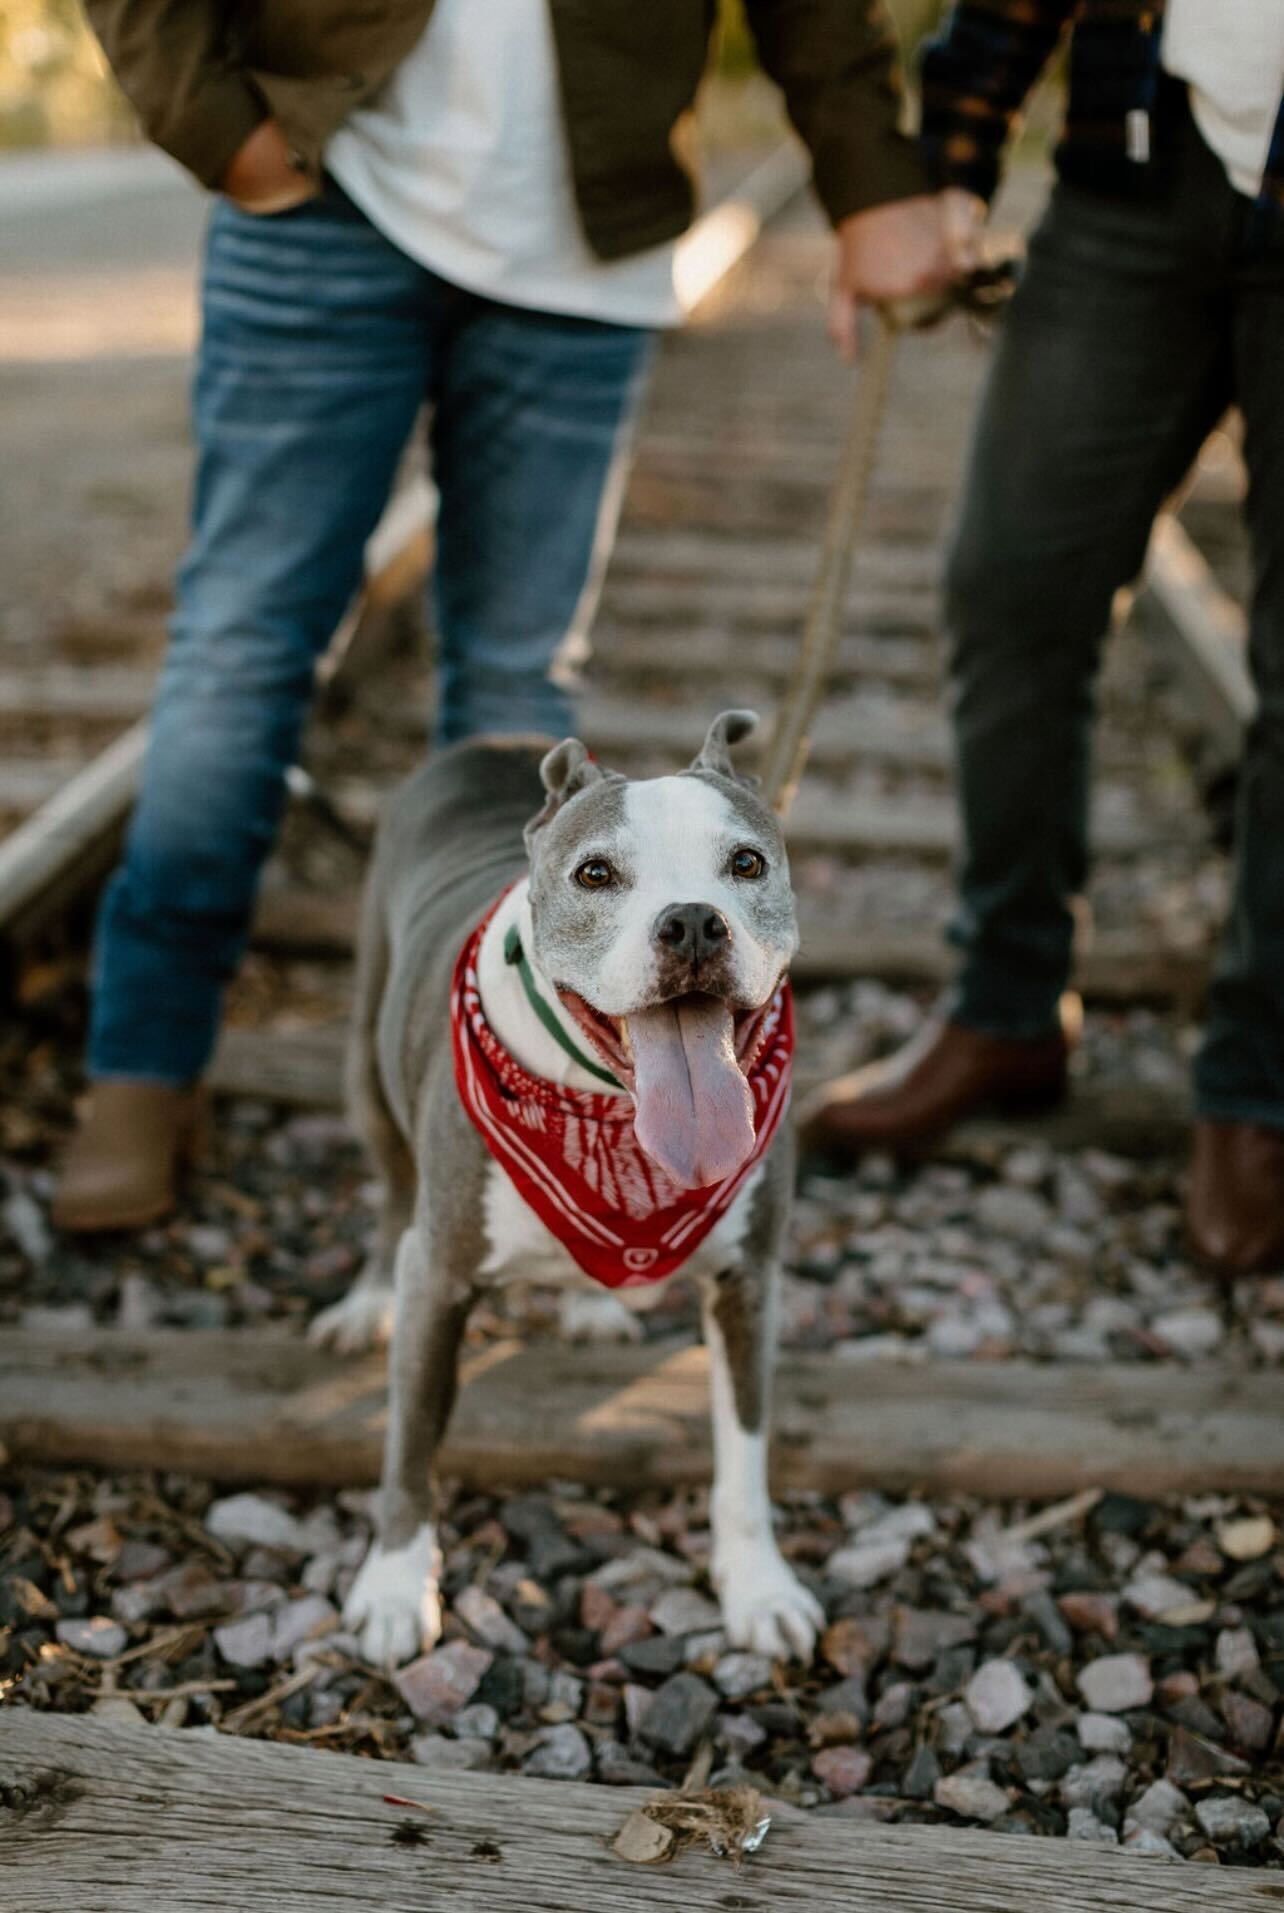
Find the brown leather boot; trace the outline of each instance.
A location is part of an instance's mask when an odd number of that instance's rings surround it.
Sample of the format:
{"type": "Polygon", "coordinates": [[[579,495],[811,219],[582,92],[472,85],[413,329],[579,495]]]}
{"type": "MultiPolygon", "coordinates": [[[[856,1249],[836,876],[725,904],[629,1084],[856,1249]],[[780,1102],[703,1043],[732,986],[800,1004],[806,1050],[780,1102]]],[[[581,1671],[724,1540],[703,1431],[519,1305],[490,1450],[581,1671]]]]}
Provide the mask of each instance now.
{"type": "Polygon", "coordinates": [[[113,1079],[94,1083],[76,1133],[65,1152],[50,1212],[54,1227],[71,1233],[142,1228],[174,1209],[180,1168],[196,1156],[200,1139],[202,1102],[199,1091],[146,1082],[113,1079]]]}
{"type": "Polygon", "coordinates": [[[962,1119],[986,1107],[1005,1114],[1034,1114],[1055,1106],[1066,1093],[1068,1059],[1072,1043],[1069,1012],[1063,1011],[1061,1032],[1043,1039],[1023,1040],[992,1037],[948,1021],[932,1019],[908,1045],[890,1057],[820,1087],[800,1108],[797,1119],[804,1147],[852,1154],[878,1148],[909,1152],[938,1138],[962,1119]]]}
{"type": "Polygon", "coordinates": [[[1284,1131],[1257,1125],[1203,1120],[1196,1122],[1187,1214],[1188,1241],[1192,1257],[1206,1269],[1227,1279],[1284,1270],[1284,1131]]]}

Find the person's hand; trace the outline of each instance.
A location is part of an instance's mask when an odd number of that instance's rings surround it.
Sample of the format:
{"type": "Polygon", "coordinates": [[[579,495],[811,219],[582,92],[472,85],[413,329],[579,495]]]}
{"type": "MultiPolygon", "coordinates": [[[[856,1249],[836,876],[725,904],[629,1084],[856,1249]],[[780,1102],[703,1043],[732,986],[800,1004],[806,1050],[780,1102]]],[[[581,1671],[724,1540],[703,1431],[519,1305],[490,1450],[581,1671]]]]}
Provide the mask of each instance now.
{"type": "Polygon", "coordinates": [[[982,236],[988,209],[985,201],[977,195],[962,188],[948,187],[940,195],[942,221],[946,246],[957,276],[963,276],[975,270],[982,264],[984,251],[982,236]]]}
{"type": "Polygon", "coordinates": [[[850,362],[857,354],[861,308],[944,291],[975,263],[975,252],[984,203],[956,188],[944,192],[885,203],[849,217],[839,225],[837,265],[829,303],[828,326],[830,337],[842,357],[850,362]]]}
{"type": "Polygon", "coordinates": [[[259,124],[233,156],[219,184],[219,190],[243,210],[255,214],[270,214],[287,210],[315,196],[318,189],[315,182],[292,163],[290,147],[278,122],[269,118],[259,124]]]}

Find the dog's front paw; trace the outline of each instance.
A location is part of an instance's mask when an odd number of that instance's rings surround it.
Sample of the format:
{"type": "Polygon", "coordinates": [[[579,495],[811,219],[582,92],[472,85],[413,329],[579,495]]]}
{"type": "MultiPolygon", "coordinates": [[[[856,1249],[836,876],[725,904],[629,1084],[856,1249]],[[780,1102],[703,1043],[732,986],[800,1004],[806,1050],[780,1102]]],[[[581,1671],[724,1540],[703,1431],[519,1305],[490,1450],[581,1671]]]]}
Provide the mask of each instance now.
{"type": "Polygon", "coordinates": [[[391,1333],[394,1308],[393,1288],[385,1282],[366,1283],[359,1277],[351,1290],[338,1302],[320,1313],[309,1326],[308,1339],[313,1345],[346,1355],[358,1354],[387,1343],[391,1333]]]}
{"type": "Polygon", "coordinates": [[[561,1296],[559,1314],[561,1338],[569,1342],[602,1345],[640,1341],[644,1338],[642,1324],[631,1310],[607,1291],[587,1293],[571,1288],[561,1296]]]}
{"type": "Polygon", "coordinates": [[[438,1580],[441,1562],[431,1527],[426,1526],[403,1548],[387,1551],[374,1542],[344,1604],[344,1622],[359,1637],[365,1659],[374,1665],[390,1669],[431,1648],[441,1635],[442,1621],[438,1580]]]}
{"type": "Polygon", "coordinates": [[[778,1659],[796,1659],[806,1664],[812,1660],[818,1631],[824,1626],[825,1615],[818,1601],[802,1583],[772,1543],[743,1543],[724,1549],[717,1566],[716,1577],[727,1635],[732,1646],[778,1659]]]}

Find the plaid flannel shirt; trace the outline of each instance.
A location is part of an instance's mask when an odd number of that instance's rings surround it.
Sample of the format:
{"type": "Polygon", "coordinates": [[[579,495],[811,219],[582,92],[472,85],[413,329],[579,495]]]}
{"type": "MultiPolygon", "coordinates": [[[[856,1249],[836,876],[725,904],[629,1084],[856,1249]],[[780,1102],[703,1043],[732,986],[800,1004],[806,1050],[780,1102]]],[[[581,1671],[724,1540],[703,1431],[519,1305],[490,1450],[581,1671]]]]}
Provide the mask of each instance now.
{"type": "MultiPolygon", "coordinates": [[[[927,42],[922,55],[924,155],[936,182],[964,187],[988,199],[997,187],[1003,151],[1023,103],[1068,27],[1073,26],[1069,59],[1069,94],[1064,133],[1057,150],[1058,168],[1068,179],[1119,191],[1141,177],[1151,160],[1151,120],[1159,89],[1162,0],[957,0],[937,37],[927,42]]],[[[1284,213],[1284,100],[1275,125],[1259,202],[1284,213]]]]}

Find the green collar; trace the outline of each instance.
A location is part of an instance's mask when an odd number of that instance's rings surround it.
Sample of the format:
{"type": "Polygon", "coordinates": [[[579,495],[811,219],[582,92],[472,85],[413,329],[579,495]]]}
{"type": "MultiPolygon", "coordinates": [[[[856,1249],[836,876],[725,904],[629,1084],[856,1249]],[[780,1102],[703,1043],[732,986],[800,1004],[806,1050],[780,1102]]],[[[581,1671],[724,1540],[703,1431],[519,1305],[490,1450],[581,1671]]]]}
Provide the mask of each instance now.
{"type": "Polygon", "coordinates": [[[512,924],[505,935],[504,956],[506,963],[517,968],[529,1003],[548,1032],[570,1057],[593,1076],[617,1089],[623,1087],[615,1076],[587,1056],[567,1034],[561,1022],[539,990],[531,967],[523,949],[517,924],[512,924]]]}

